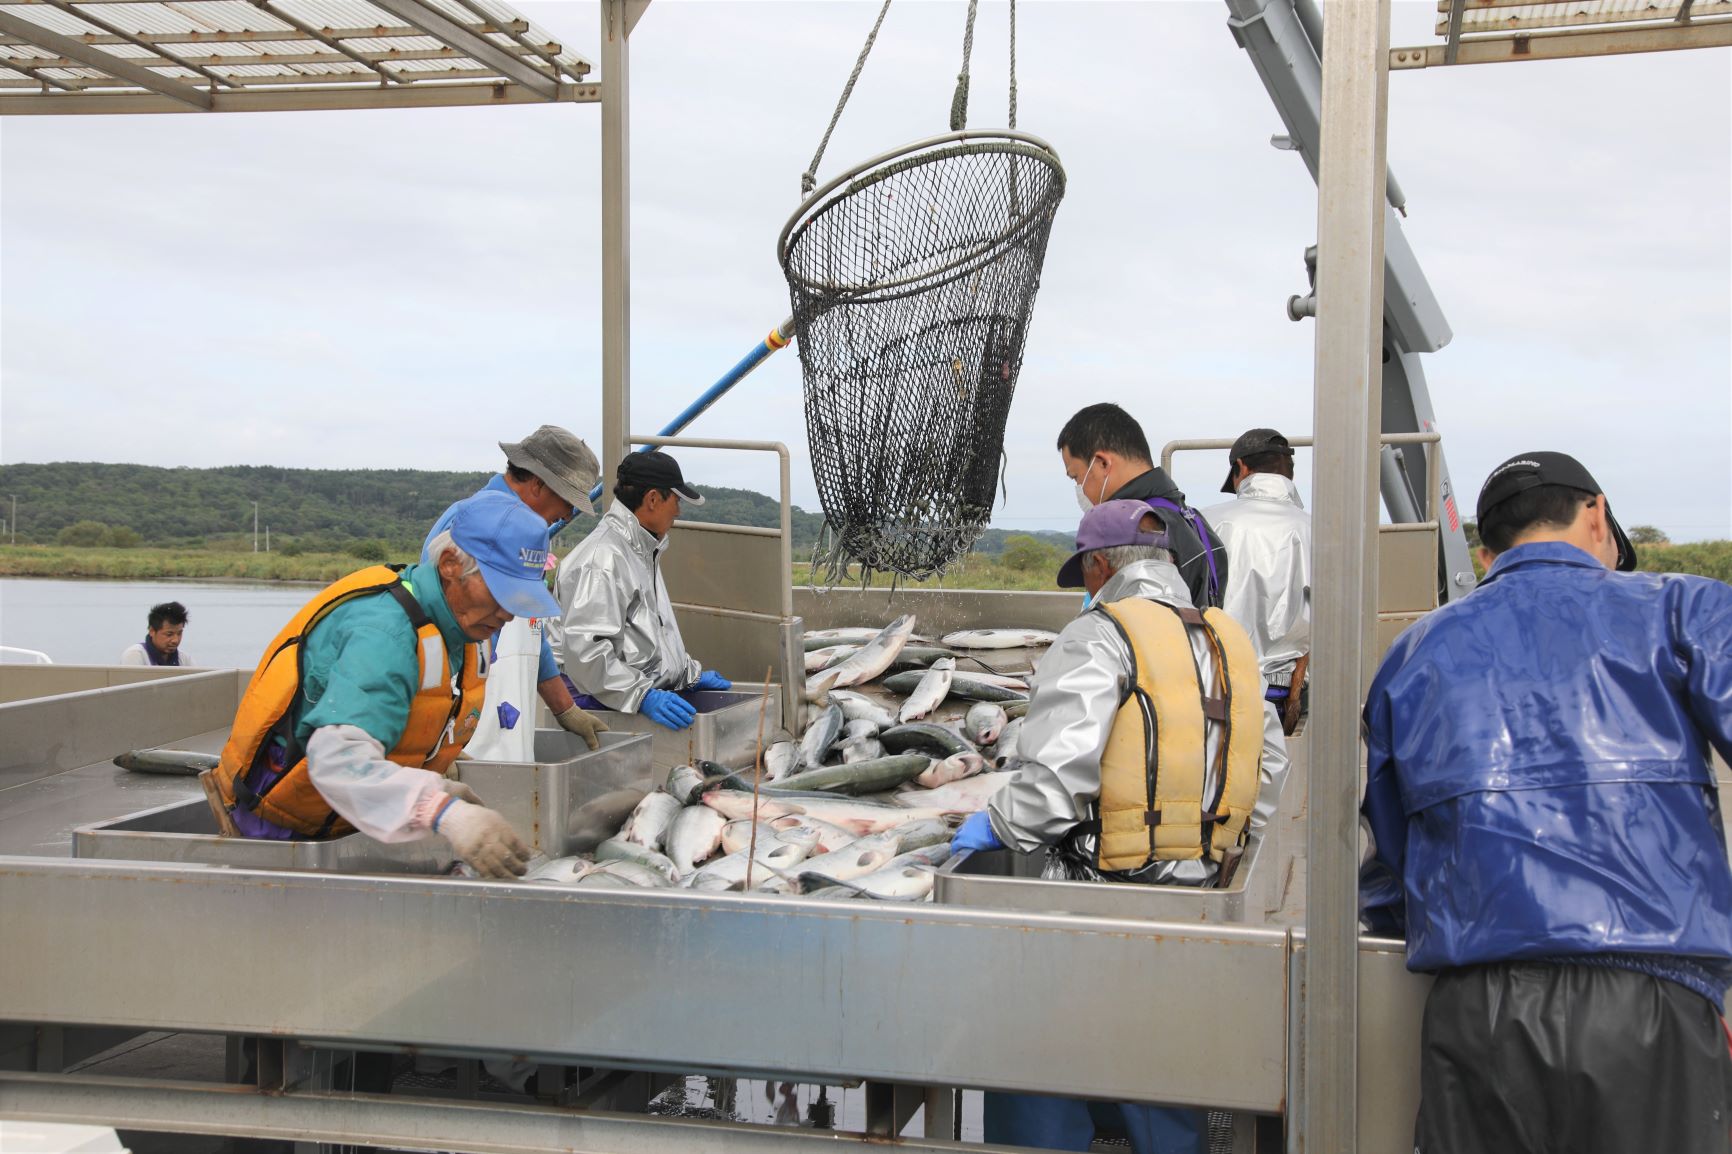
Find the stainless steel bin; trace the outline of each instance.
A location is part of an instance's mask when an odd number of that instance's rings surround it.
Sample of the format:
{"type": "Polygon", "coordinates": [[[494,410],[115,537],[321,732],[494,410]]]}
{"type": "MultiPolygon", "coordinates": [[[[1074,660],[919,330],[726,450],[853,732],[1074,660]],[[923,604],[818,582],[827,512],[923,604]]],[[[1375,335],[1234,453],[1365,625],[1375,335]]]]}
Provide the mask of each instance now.
{"type": "MultiPolygon", "coordinates": [[[[653,738],[653,764],[663,769],[686,762],[692,757],[710,760],[731,768],[742,768],[751,764],[758,746],[760,709],[765,706],[762,688],[742,685],[731,691],[697,691],[686,695],[698,711],[691,727],[676,732],[656,724],[640,714],[600,710],[592,711],[614,731],[648,734],[653,738]]],[[[763,741],[767,747],[782,724],[780,693],[772,686],[763,720],[763,741]]]]}
{"type": "Polygon", "coordinates": [[[612,731],[600,734],[601,747],[589,752],[581,738],[562,729],[541,729],[536,732],[534,763],[463,760],[454,768],[453,775],[472,787],[486,804],[498,810],[537,851],[552,859],[590,850],[603,838],[611,835],[642,794],[660,784],[665,774],[655,772],[650,734],[612,731]]]}
{"type": "MultiPolygon", "coordinates": [[[[500,811],[538,852],[554,858],[594,847],[585,834],[623,817],[653,782],[648,736],[604,733],[601,748],[591,753],[576,736],[561,730],[542,730],[536,736],[537,763],[460,762],[454,775],[472,786],[488,805],[500,811]]],[[[74,830],[74,857],[268,869],[348,873],[440,873],[450,869],[454,859],[443,837],[388,845],[358,834],[320,841],[277,841],[219,836],[206,800],[200,798],[166,805],[74,830]]]]}

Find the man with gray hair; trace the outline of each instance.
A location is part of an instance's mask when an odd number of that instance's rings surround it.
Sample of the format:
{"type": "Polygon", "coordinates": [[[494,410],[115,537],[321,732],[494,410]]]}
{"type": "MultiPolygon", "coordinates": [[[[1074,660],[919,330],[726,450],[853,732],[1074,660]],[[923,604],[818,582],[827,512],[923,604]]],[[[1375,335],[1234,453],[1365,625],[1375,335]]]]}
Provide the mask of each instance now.
{"type": "MultiPolygon", "coordinates": [[[[1254,648],[1245,630],[1219,609],[1197,610],[1170,550],[1162,521],[1141,499],[1104,501],[1086,513],[1077,531],[1076,551],[1058,572],[1060,587],[1087,589],[1092,607],[1066,626],[1041,661],[1008,779],[983,811],[969,816],[952,841],[956,851],[1047,850],[1047,876],[1063,879],[1203,887],[1227,885],[1250,837],[1268,823],[1288,763],[1279,718],[1267,702],[1254,648]]],[[[988,1093],[984,1135],[987,1143],[1086,1150],[1095,1125],[1088,1102],[1037,1095],[988,1093]]],[[[1137,1154],[1202,1151],[1202,1113],[1123,1103],[1115,1108],[1137,1154]]]]}
{"type": "Polygon", "coordinates": [[[275,840],[320,840],[357,831],[384,843],[444,836],[458,856],[482,877],[505,878],[524,874],[530,853],[508,821],[447,773],[476,729],[484,696],[487,640],[514,616],[549,616],[556,607],[543,582],[546,525],[513,495],[485,491],[456,505],[448,526],[427,546],[428,561],[399,570],[378,564],[345,576],[314,596],[273,639],[248,685],[217,767],[201,776],[207,797],[224,834],[275,840]]]}

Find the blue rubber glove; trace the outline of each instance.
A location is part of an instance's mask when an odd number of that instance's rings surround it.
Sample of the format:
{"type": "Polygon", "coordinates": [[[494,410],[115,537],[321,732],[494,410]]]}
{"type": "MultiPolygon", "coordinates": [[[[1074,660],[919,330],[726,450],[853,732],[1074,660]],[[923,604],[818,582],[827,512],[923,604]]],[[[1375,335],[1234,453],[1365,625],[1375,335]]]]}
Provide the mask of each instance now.
{"type": "Polygon", "coordinates": [[[1004,849],[1003,844],[993,830],[987,812],[983,810],[969,815],[953,836],[952,845],[953,852],[970,851],[983,852],[1004,849]]]}
{"type": "Polygon", "coordinates": [[[732,682],[711,670],[705,670],[691,688],[698,690],[728,690],[732,688],[732,682]]]}
{"type": "Polygon", "coordinates": [[[672,730],[683,730],[691,725],[696,715],[695,707],[672,691],[652,689],[647,692],[640,706],[640,713],[656,723],[672,730]]]}

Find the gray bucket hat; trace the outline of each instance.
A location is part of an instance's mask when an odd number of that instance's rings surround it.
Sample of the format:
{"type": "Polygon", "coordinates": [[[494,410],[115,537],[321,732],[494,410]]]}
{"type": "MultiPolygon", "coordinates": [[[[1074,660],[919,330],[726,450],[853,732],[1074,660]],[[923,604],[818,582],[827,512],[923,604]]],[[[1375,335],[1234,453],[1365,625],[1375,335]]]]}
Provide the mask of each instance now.
{"type": "Polygon", "coordinates": [[[600,468],[597,457],[584,441],[561,427],[545,424],[518,443],[498,443],[509,463],[532,473],[583,514],[594,514],[595,510],[589,499],[589,493],[599,479],[600,468]]]}

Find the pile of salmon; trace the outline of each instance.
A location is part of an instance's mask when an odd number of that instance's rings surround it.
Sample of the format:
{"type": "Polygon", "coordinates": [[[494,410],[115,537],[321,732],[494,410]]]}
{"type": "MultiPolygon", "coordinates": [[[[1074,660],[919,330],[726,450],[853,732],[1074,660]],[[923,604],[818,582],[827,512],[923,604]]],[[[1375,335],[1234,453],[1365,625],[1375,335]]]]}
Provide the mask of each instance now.
{"type": "Polygon", "coordinates": [[[914,615],[905,615],[881,629],[837,629],[806,634],[808,723],[798,738],[774,742],[748,767],[736,770],[706,762],[672,767],[664,784],[641,798],[620,829],[589,857],[560,858],[534,867],[526,880],[546,884],[615,887],[688,887],[698,891],[797,894],[829,900],[926,901],[934,888],[934,871],[948,859],[954,825],[986,804],[1008,780],[1030,688],[1025,675],[994,671],[968,651],[1039,648],[1051,644],[1056,635],[1041,630],[973,630],[945,635],[936,644],[914,633],[914,615]],[[877,697],[853,687],[879,685],[877,697]]]}

